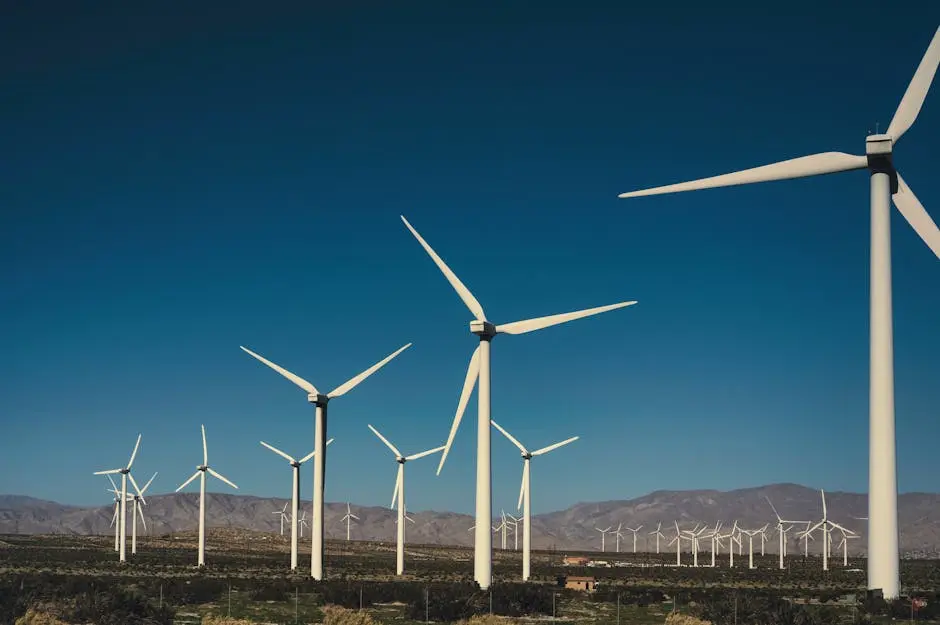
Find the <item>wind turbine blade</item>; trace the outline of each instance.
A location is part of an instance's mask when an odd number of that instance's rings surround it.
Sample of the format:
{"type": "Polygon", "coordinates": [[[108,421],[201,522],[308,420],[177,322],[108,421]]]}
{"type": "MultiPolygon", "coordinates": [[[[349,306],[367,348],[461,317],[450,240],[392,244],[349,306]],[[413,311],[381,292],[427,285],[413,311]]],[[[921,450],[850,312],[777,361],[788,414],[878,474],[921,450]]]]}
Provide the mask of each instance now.
{"type": "Polygon", "coordinates": [[[368,369],[357,375],[335,389],[328,394],[328,397],[333,398],[341,396],[348,392],[382,367],[403,351],[412,345],[412,343],[408,343],[368,369]]]}
{"type": "Polygon", "coordinates": [[[291,463],[296,462],[294,458],[282,451],[263,441],[258,442],[273,452],[281,456],[286,459],[291,463]]]}
{"type": "Polygon", "coordinates": [[[479,360],[479,344],[474,351],[468,367],[463,388],[458,402],[458,406],[455,415],[439,464],[437,471],[439,476],[443,466],[471,395],[479,374],[480,365],[479,360]]]}
{"type": "Polygon", "coordinates": [[[194,480],[200,475],[200,471],[198,469],[193,475],[180,486],[177,488],[175,492],[178,492],[184,488],[194,480]]]}
{"type": "Polygon", "coordinates": [[[638,301],[628,301],[589,309],[513,322],[496,326],[496,332],[513,335],[526,333],[567,322],[636,304],[638,301]]]}
{"type": "Polygon", "coordinates": [[[240,346],[241,349],[280,374],[310,394],[320,395],[315,386],[306,380],[292,373],[270,361],[243,346],[240,346]]]}
{"type": "Polygon", "coordinates": [[[380,433],[370,424],[367,424],[368,428],[391,450],[396,457],[402,457],[401,452],[380,433]]]}
{"type": "Polygon", "coordinates": [[[824,520],[828,519],[827,518],[827,510],[825,497],[824,490],[820,489],[822,501],[823,517],[824,520]]]}
{"type": "Polygon", "coordinates": [[[131,473],[128,473],[128,477],[131,482],[131,483],[138,495],[138,496],[142,496],[141,490],[136,482],[136,481],[131,473]]]}
{"type": "Polygon", "coordinates": [[[519,496],[517,506],[517,510],[521,508],[525,491],[526,483],[528,471],[529,464],[527,460],[524,464],[519,496]]]}
{"type": "Polygon", "coordinates": [[[895,205],[914,230],[935,254],[940,259],[940,229],[927,212],[922,204],[904,181],[899,172],[897,176],[898,184],[898,190],[892,197],[895,205]]]}
{"type": "Polygon", "coordinates": [[[393,494],[392,501],[389,508],[394,508],[398,495],[400,486],[401,478],[401,472],[399,471],[396,476],[395,485],[393,490],[393,494]]]}
{"type": "Polygon", "coordinates": [[[510,434],[501,426],[497,423],[491,419],[491,424],[500,432],[524,454],[528,453],[527,449],[516,439],[510,434]]]}
{"type": "Polygon", "coordinates": [[[405,457],[405,459],[409,461],[421,458],[444,450],[445,446],[441,446],[432,449],[405,457]]]}
{"type": "Polygon", "coordinates": [[[207,445],[206,438],[205,429],[204,425],[201,425],[202,439],[202,443],[204,455],[204,459],[203,464],[206,465],[208,464],[207,453],[207,445]]]}
{"type": "Polygon", "coordinates": [[[467,307],[474,316],[476,320],[482,321],[486,321],[486,317],[481,305],[469,290],[421,236],[411,225],[405,217],[401,216],[402,221],[422,246],[457,293],[467,307]]]}
{"type": "Polygon", "coordinates": [[[406,515],[405,517],[407,521],[408,521],[414,524],[415,523],[414,519],[409,516],[406,515]]]}
{"type": "Polygon", "coordinates": [[[118,517],[119,509],[118,505],[116,505],[113,513],[111,522],[109,526],[109,527],[113,527],[118,517]]]}
{"type": "Polygon", "coordinates": [[[350,518],[357,520],[359,520],[359,517],[353,514],[349,514],[350,518]]]}
{"type": "Polygon", "coordinates": [[[118,491],[117,487],[114,481],[110,476],[111,475],[107,475],[107,477],[112,486],[112,487],[116,494],[118,491]]]}
{"type": "Polygon", "coordinates": [[[940,28],[938,28],[907,89],[902,98],[886,133],[895,143],[909,129],[916,120],[940,63],[940,28]]]}
{"type": "Polygon", "coordinates": [[[141,439],[142,434],[139,434],[134,448],[128,464],[126,468],[130,469],[133,463],[137,453],[141,439]]]}
{"type": "MultiPolygon", "coordinates": [[[[299,464],[303,464],[304,463],[310,459],[315,456],[315,450],[310,453],[302,458],[299,462],[299,464]]],[[[327,446],[328,446],[336,439],[330,438],[332,439],[327,440],[326,445],[327,446]]]]}
{"type": "Polygon", "coordinates": [[[142,509],[139,504],[135,506],[141,522],[145,531],[146,531],[147,527],[146,528],[146,523],[142,509]]]}
{"type": "Polygon", "coordinates": [[[150,485],[153,481],[157,475],[157,471],[153,475],[139,492],[140,496],[142,497],[144,492],[148,489],[150,485]]]}
{"type": "Polygon", "coordinates": [[[219,479],[237,490],[239,487],[222,475],[211,468],[208,468],[208,472],[215,477],[219,479]]]}
{"type": "Polygon", "coordinates": [[[116,469],[112,470],[100,471],[94,472],[94,475],[106,475],[117,474],[121,472],[121,469],[116,469]]]}
{"type": "Polygon", "coordinates": [[[768,497],[765,494],[765,499],[767,500],[779,522],[783,522],[776,509],[768,497]]]}
{"type": "Polygon", "coordinates": [[[575,441],[579,439],[579,435],[565,440],[542,448],[531,453],[534,456],[538,456],[546,453],[575,441]]]}
{"type": "Polygon", "coordinates": [[[703,189],[813,176],[857,169],[867,168],[867,158],[840,152],[826,152],[788,160],[736,172],[690,181],[620,194],[619,199],[703,189]]]}

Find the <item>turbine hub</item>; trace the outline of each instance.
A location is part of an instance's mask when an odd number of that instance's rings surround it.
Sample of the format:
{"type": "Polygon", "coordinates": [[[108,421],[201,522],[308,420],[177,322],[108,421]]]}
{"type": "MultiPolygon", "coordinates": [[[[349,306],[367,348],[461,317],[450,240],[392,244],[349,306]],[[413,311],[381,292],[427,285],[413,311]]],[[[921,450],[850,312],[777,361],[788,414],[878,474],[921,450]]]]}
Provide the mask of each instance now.
{"type": "Polygon", "coordinates": [[[328,403],[329,399],[330,399],[328,395],[318,394],[308,393],[308,402],[315,405],[324,406],[328,403]]]}
{"type": "Polygon", "coordinates": [[[208,465],[199,465],[195,468],[197,468],[197,470],[205,472],[208,468],[208,465]]]}
{"type": "Polygon", "coordinates": [[[406,460],[407,462],[406,458],[400,456],[396,458],[396,461],[400,464],[405,464],[406,460]]]}
{"type": "Polygon", "coordinates": [[[487,321],[474,320],[470,322],[470,329],[471,333],[478,335],[481,340],[488,340],[493,338],[497,333],[495,325],[487,321]]]}
{"type": "Polygon", "coordinates": [[[526,460],[530,460],[533,457],[531,453],[523,453],[522,452],[521,457],[526,460]]]}
{"type": "Polygon", "coordinates": [[[122,475],[126,475],[130,473],[130,469],[128,468],[124,468],[119,471],[122,475]]]}
{"type": "Polygon", "coordinates": [[[297,468],[301,466],[301,463],[297,461],[292,461],[290,464],[292,467],[297,468]]]}

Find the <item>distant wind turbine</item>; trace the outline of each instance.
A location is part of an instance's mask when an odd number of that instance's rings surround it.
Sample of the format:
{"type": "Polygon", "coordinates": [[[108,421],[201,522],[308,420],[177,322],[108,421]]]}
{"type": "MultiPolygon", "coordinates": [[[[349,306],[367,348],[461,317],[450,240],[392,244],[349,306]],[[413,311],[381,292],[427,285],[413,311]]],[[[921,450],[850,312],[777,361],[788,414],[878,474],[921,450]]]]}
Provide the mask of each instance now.
{"type": "Polygon", "coordinates": [[[321,394],[313,384],[246,348],[241,346],[242,350],[272,369],[308,393],[308,402],[315,405],[314,453],[316,458],[314,465],[312,506],[313,510],[313,518],[311,558],[311,576],[316,580],[323,580],[324,522],[324,499],[326,456],[327,412],[328,402],[347,393],[413,344],[408,343],[371,367],[350,379],[327,394],[321,394]]]}
{"type": "Polygon", "coordinates": [[[127,485],[128,477],[137,489],[137,485],[130,472],[141,440],[141,435],[139,434],[129,461],[126,467],[110,470],[98,471],[93,474],[98,475],[104,475],[121,474],[121,493],[119,527],[120,538],[119,541],[119,559],[122,563],[126,561],[126,505],[128,496],[127,485]]]}
{"type": "Polygon", "coordinates": [[[197,466],[194,474],[176,489],[177,493],[198,477],[200,478],[199,523],[198,530],[199,534],[198,555],[197,565],[201,567],[205,565],[205,533],[206,527],[205,523],[206,485],[206,474],[208,473],[232,487],[238,489],[235,484],[213,469],[209,467],[208,462],[207,447],[205,429],[204,425],[201,425],[203,453],[203,463],[197,466]]]}

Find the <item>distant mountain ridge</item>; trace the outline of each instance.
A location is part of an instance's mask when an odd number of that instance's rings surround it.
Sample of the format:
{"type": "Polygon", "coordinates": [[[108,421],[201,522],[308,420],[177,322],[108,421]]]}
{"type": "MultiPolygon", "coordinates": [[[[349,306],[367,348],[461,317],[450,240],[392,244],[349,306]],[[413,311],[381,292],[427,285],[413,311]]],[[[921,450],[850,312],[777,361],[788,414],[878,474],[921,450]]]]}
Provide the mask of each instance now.
{"type": "MultiPolygon", "coordinates": [[[[663,534],[671,539],[675,534],[675,520],[685,529],[698,522],[713,525],[720,520],[728,526],[735,520],[744,528],[755,529],[767,524],[772,531],[777,521],[767,501],[768,497],[785,520],[818,521],[822,515],[819,490],[786,483],[734,490],[656,491],[635,499],[578,503],[566,509],[532,516],[533,549],[600,550],[600,536],[594,528],[643,526],[638,535],[638,550],[654,549],[655,541],[649,534],[661,521],[663,534]]],[[[114,505],[95,507],[70,506],[20,495],[0,495],[0,534],[109,534],[114,505]]],[[[906,493],[898,496],[901,552],[911,556],[924,557],[940,555],[940,493],[906,493]]],[[[279,517],[271,512],[284,506],[285,499],[253,496],[207,493],[207,517],[210,527],[229,527],[276,533],[280,531],[279,517]]],[[[408,510],[415,523],[408,526],[408,541],[431,544],[472,545],[473,533],[468,531],[475,520],[469,515],[446,512],[408,510]]],[[[198,494],[183,493],[148,496],[145,512],[150,535],[159,535],[191,530],[197,526],[198,494]]],[[[865,553],[867,525],[867,495],[847,492],[826,492],[829,518],[862,536],[862,540],[851,541],[851,553],[865,553]]],[[[351,537],[355,540],[394,541],[396,512],[384,507],[351,506],[360,521],[351,525],[351,537]]],[[[346,512],[346,503],[327,503],[325,523],[327,538],[345,538],[345,524],[339,520],[346,512]]],[[[632,550],[632,532],[622,531],[621,551],[632,550]]],[[[777,538],[768,540],[767,551],[776,552],[777,538]]],[[[819,540],[810,542],[810,551],[821,549],[819,540]]],[[[608,551],[615,546],[615,537],[607,536],[608,551]]],[[[309,501],[301,502],[311,521],[309,501]]],[[[494,538],[494,548],[499,546],[499,536],[494,538]]],[[[788,535],[793,546],[795,531],[788,535]]]]}

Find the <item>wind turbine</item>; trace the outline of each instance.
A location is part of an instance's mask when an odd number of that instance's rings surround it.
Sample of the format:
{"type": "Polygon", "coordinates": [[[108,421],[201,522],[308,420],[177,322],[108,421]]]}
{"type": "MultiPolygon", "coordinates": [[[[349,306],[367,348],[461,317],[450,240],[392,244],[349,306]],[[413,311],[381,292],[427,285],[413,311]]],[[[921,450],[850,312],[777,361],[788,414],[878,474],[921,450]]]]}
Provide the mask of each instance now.
{"type": "Polygon", "coordinates": [[[476,524],[474,563],[474,578],[484,591],[490,586],[492,578],[492,537],[486,530],[492,519],[491,483],[490,412],[490,342],[498,334],[522,334],[631,305],[637,301],[623,302],[606,306],[497,325],[488,320],[480,303],[406,219],[402,216],[402,221],[428,254],[474,316],[474,321],[470,321],[470,332],[479,336],[479,345],[471,357],[457,409],[438,469],[439,476],[473,389],[479,377],[477,440],[476,508],[475,512],[476,524]]]}
{"type": "Polygon", "coordinates": [[[306,520],[306,512],[307,511],[303,510],[300,517],[298,526],[299,530],[300,538],[303,538],[303,534],[304,528],[310,526],[306,520]]]}
{"type": "Polygon", "coordinates": [[[659,554],[660,552],[660,538],[666,539],[666,535],[662,534],[661,529],[662,523],[659,521],[657,527],[655,531],[649,532],[650,535],[655,535],[656,539],[656,553],[659,554]]]}
{"type": "Polygon", "coordinates": [[[616,546],[615,550],[618,554],[620,551],[620,541],[623,536],[621,532],[623,524],[620,522],[617,528],[613,531],[616,539],[616,546]]]}
{"type": "Polygon", "coordinates": [[[734,545],[737,540],[739,546],[741,542],[737,519],[735,520],[732,527],[727,534],[716,536],[716,540],[719,540],[727,538],[729,541],[728,545],[729,559],[729,568],[734,568],[734,545]]]}
{"type": "Polygon", "coordinates": [[[193,475],[177,488],[175,492],[179,492],[199,476],[200,478],[199,529],[198,560],[197,565],[201,567],[205,565],[205,532],[206,474],[208,473],[232,487],[238,490],[237,486],[222,475],[209,467],[208,462],[206,437],[204,425],[201,424],[203,453],[203,464],[196,466],[196,471],[193,475]]]}
{"type": "Polygon", "coordinates": [[[313,487],[313,523],[311,557],[311,576],[316,580],[323,580],[324,514],[324,500],[327,422],[327,410],[328,402],[347,393],[413,344],[408,343],[374,365],[344,383],[325,395],[321,394],[313,384],[242,346],[242,350],[277,372],[308,393],[308,402],[315,405],[315,437],[314,452],[317,460],[314,464],[313,487]]]}
{"type": "Polygon", "coordinates": [[[595,528],[596,531],[600,532],[602,540],[602,552],[605,552],[605,542],[606,534],[610,532],[613,526],[609,526],[609,527],[605,529],[595,528]]]}
{"type": "Polygon", "coordinates": [[[633,553],[636,554],[637,537],[637,533],[643,526],[641,523],[637,528],[633,528],[627,527],[626,530],[633,533],[633,553]]]}
{"type": "Polygon", "coordinates": [[[512,529],[514,541],[514,551],[518,551],[518,544],[519,530],[518,526],[521,519],[517,518],[510,514],[506,514],[505,516],[507,520],[506,522],[512,525],[512,529]]]}
{"type": "MultiPolygon", "coordinates": [[[[260,444],[287,460],[292,468],[292,485],[291,512],[289,516],[285,514],[288,503],[285,503],[284,509],[279,512],[275,511],[274,514],[280,514],[281,535],[283,536],[285,518],[289,518],[291,522],[291,570],[296,570],[298,563],[298,516],[300,497],[300,466],[316,455],[316,451],[311,452],[299,460],[261,440],[260,444]]],[[[330,439],[326,443],[327,447],[335,439],[330,439]]]]}
{"type": "MultiPolygon", "coordinates": [[[[156,471],[141,490],[140,488],[130,499],[133,503],[132,519],[132,554],[136,554],[137,538],[137,518],[139,517],[146,531],[146,523],[144,518],[142,505],[147,505],[143,495],[157,475],[156,471]]],[[[136,483],[134,485],[136,491],[136,483]]]]}
{"type": "Polygon", "coordinates": [[[572,437],[560,442],[549,445],[531,452],[506,430],[496,422],[491,420],[493,426],[520,450],[523,463],[523,469],[519,500],[517,504],[517,510],[522,506],[523,514],[523,581],[527,581],[530,576],[531,530],[531,499],[530,476],[530,462],[533,457],[540,456],[577,440],[578,436],[572,437]]]}
{"type": "Polygon", "coordinates": [[[121,474],[121,494],[119,524],[119,561],[126,562],[126,506],[128,494],[127,491],[127,481],[129,477],[136,490],[138,488],[136,482],[130,472],[134,460],[141,440],[141,435],[139,434],[129,461],[126,467],[110,470],[98,471],[93,474],[98,475],[104,475],[121,474]]]}
{"type": "Polygon", "coordinates": [[[280,525],[280,535],[283,536],[284,530],[284,525],[285,519],[290,519],[290,516],[286,512],[289,502],[285,502],[285,503],[282,509],[273,511],[272,514],[279,515],[280,525]]]}
{"type": "Polygon", "coordinates": [[[779,558],[779,569],[785,569],[784,560],[786,553],[786,533],[794,528],[796,525],[806,523],[805,521],[794,521],[782,519],[769,498],[765,494],[765,498],[772,509],[777,520],[777,530],[779,538],[779,548],[778,552],[779,558]],[[784,524],[789,524],[789,527],[784,528],[784,524]]]}
{"type": "Polygon", "coordinates": [[[360,520],[358,516],[352,514],[349,502],[347,502],[347,513],[341,519],[341,521],[345,521],[347,530],[346,535],[346,539],[348,543],[350,540],[350,524],[352,519],[360,520]]]}
{"type": "Polygon", "coordinates": [[[681,566],[681,548],[682,532],[679,527],[677,521],[675,521],[676,534],[675,538],[666,546],[671,546],[674,542],[676,545],[676,565],[677,567],[681,566]]]}
{"type": "Polygon", "coordinates": [[[940,230],[893,165],[893,147],[917,118],[940,62],[940,29],[938,27],[885,133],[866,137],[866,156],[860,156],[837,152],[821,153],[727,174],[686,182],[620,194],[623,198],[797,178],[866,168],[870,173],[871,234],[870,287],[869,516],[871,520],[868,553],[868,589],[882,589],[885,600],[896,598],[899,592],[899,566],[892,318],[890,212],[890,200],[922,239],[940,259],[940,230]]]}
{"type": "Polygon", "coordinates": [[[823,514],[822,520],[810,529],[806,530],[805,534],[810,534],[820,528],[823,534],[822,546],[823,550],[822,559],[822,570],[828,571],[829,543],[829,534],[830,530],[829,525],[831,523],[828,519],[827,510],[824,491],[821,489],[822,506],[823,514]]]}
{"type": "Polygon", "coordinates": [[[397,534],[397,562],[396,567],[397,575],[402,575],[404,570],[404,542],[405,528],[404,524],[405,510],[405,501],[404,468],[406,462],[425,457],[444,450],[443,446],[438,447],[414,454],[405,456],[375,428],[369,423],[368,427],[395,455],[398,465],[397,476],[391,506],[395,507],[396,497],[398,501],[397,534]]]}

